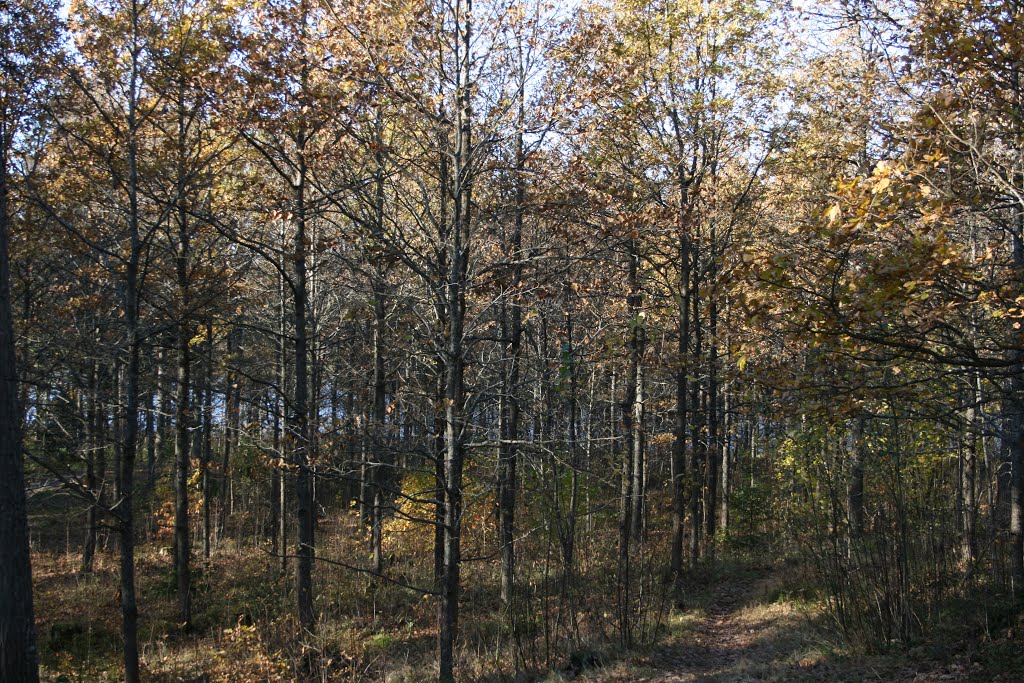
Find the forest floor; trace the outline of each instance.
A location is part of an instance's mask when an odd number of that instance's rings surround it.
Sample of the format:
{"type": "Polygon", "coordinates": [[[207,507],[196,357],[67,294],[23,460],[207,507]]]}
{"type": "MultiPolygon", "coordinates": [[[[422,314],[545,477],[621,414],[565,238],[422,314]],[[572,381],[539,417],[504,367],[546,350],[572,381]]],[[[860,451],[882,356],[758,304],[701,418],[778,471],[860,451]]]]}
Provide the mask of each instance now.
{"type": "Polygon", "coordinates": [[[690,610],[670,616],[669,634],[651,649],[582,673],[573,680],[594,683],[630,681],[653,683],[744,683],[750,681],[880,681],[924,683],[959,681],[1024,681],[1020,660],[1004,650],[1013,649],[1012,638],[981,644],[968,638],[956,643],[938,643],[882,655],[856,655],[843,646],[837,634],[831,633],[820,603],[803,597],[794,576],[794,566],[784,564],[776,567],[744,567],[731,569],[690,598],[690,610]]]}
{"type": "MultiPolygon", "coordinates": [[[[822,606],[822,590],[805,563],[766,561],[723,560],[701,566],[688,576],[687,610],[665,613],[662,632],[653,647],[627,651],[614,644],[615,629],[592,630],[573,656],[560,649],[545,658],[539,628],[527,661],[515,675],[508,642],[500,649],[505,613],[497,597],[496,574],[488,562],[466,564],[460,668],[462,681],[607,683],[631,681],[656,683],[777,681],[890,681],[901,683],[1024,681],[1024,613],[1007,609],[1006,599],[984,587],[962,591],[926,624],[927,641],[893,645],[887,653],[862,655],[846,644],[822,606]],[[570,663],[581,656],[591,667],[581,672],[570,663]]],[[[187,630],[177,623],[172,555],[164,531],[137,549],[137,573],[140,602],[140,645],[146,682],[285,683],[300,677],[324,681],[379,681],[413,683],[435,680],[434,602],[399,587],[373,581],[329,562],[330,558],[358,558],[365,554],[366,539],[359,535],[357,516],[344,515],[321,522],[315,583],[319,590],[320,624],[315,638],[298,637],[293,615],[293,581],[248,527],[240,526],[205,561],[197,548],[193,569],[194,624],[187,630]]],[[[66,525],[55,524],[32,557],[43,679],[51,683],[112,683],[120,679],[119,601],[116,552],[99,552],[93,574],[79,574],[79,555],[72,542],[70,516],[66,525]]],[[[429,549],[416,556],[414,538],[394,552],[407,557],[391,570],[425,586],[430,579],[429,549]]],[[[606,574],[596,570],[578,585],[579,595],[593,598],[583,612],[600,616],[608,586],[606,574]]],[[[557,623],[557,612],[541,614],[547,600],[533,601],[533,625],[557,623]]],[[[605,568],[609,560],[596,555],[602,546],[596,542],[588,551],[605,568]]],[[[544,568],[543,557],[532,562],[536,572],[544,568]]],[[[474,542],[486,549],[488,538],[481,536],[474,542]]],[[[37,518],[37,534],[46,529],[37,518]]]]}

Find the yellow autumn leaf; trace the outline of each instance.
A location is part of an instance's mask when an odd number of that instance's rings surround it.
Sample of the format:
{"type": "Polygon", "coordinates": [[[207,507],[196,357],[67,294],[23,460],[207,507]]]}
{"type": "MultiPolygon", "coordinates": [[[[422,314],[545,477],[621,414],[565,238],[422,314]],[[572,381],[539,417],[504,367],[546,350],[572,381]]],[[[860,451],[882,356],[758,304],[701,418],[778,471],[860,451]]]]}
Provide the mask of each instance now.
{"type": "Polygon", "coordinates": [[[838,204],[834,204],[825,212],[824,216],[829,223],[830,224],[834,223],[840,218],[842,213],[841,208],[838,204]]]}

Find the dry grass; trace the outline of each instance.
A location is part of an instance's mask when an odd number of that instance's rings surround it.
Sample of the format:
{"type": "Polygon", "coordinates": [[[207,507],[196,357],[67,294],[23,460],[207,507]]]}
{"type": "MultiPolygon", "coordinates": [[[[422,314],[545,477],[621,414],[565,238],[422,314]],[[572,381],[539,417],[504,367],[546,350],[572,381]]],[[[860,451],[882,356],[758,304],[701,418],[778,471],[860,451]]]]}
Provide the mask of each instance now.
{"type": "MultiPolygon", "coordinates": [[[[539,532],[526,537],[520,547],[521,594],[512,616],[498,598],[496,557],[466,562],[458,667],[463,680],[490,683],[584,680],[591,681],[918,681],[1021,680],[1023,623],[1007,624],[991,632],[987,641],[971,649],[939,647],[884,657],[861,657],[845,648],[831,631],[807,576],[793,563],[774,567],[720,563],[691,572],[687,611],[667,613],[659,644],[644,651],[625,652],[618,648],[614,619],[615,529],[609,522],[580,532],[579,568],[571,590],[577,620],[561,605],[558,546],[539,532]]],[[[314,579],[319,617],[316,634],[303,633],[294,620],[294,582],[265,546],[254,545],[250,534],[247,544],[225,539],[209,561],[194,559],[194,628],[185,632],[176,621],[171,555],[157,543],[142,544],[138,551],[139,630],[144,679],[153,682],[345,681],[423,682],[436,679],[436,604],[434,599],[327,562],[316,562],[314,579]]],[[[93,575],[79,575],[77,553],[36,551],[33,558],[44,680],[89,683],[120,680],[120,618],[116,553],[99,553],[93,575]]],[[[367,540],[354,513],[340,513],[320,522],[317,556],[357,564],[368,563],[367,540]]],[[[423,586],[432,584],[431,530],[423,529],[419,538],[409,531],[392,551],[388,573],[406,583],[423,586]]],[[[636,564],[647,572],[647,589],[661,590],[657,562],[664,541],[654,533],[636,564]]],[[[467,547],[480,554],[493,544],[493,528],[480,518],[467,529],[467,547]]]]}
{"type": "MultiPolygon", "coordinates": [[[[160,543],[141,543],[136,552],[140,650],[145,681],[284,681],[288,680],[417,682],[436,679],[436,600],[324,561],[315,564],[318,622],[316,634],[303,633],[294,620],[294,577],[281,572],[279,559],[270,556],[268,547],[226,540],[214,549],[211,560],[193,557],[193,626],[186,631],[177,623],[172,556],[160,543]]],[[[536,680],[546,668],[558,668],[575,643],[566,636],[571,622],[559,606],[557,566],[550,556],[523,553],[523,600],[515,629],[510,628],[509,614],[498,598],[496,560],[470,561],[464,565],[459,671],[466,680],[514,681],[517,669],[523,679],[536,680]]],[[[98,553],[93,574],[78,574],[80,557],[76,553],[35,551],[34,568],[44,681],[112,681],[120,679],[121,636],[116,550],[98,553]]],[[[345,513],[320,521],[317,556],[357,564],[368,564],[367,541],[355,514],[345,513]]],[[[607,573],[594,563],[591,574],[581,574],[574,589],[580,612],[608,613],[607,573]]],[[[431,557],[426,553],[395,554],[387,572],[412,585],[431,586],[431,557]]],[[[607,627],[600,618],[581,618],[578,623],[581,640],[601,639],[607,627]]],[[[473,537],[488,532],[480,525],[468,531],[469,549],[486,547],[489,539],[473,537]]]]}

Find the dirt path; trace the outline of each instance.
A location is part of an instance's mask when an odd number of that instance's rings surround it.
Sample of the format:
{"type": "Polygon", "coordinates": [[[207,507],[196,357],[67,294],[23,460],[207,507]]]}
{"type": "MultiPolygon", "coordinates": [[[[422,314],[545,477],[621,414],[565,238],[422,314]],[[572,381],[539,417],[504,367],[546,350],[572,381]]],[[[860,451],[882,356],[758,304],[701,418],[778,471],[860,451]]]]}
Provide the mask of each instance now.
{"type": "Polygon", "coordinates": [[[976,665],[960,662],[913,662],[904,657],[864,657],[842,653],[831,646],[816,623],[821,617],[820,608],[797,600],[777,599],[786,581],[779,569],[744,573],[729,581],[723,581],[698,599],[698,607],[672,619],[669,636],[651,652],[588,672],[577,680],[593,683],[625,682],[672,683],[822,682],[881,681],[895,683],[924,683],[1005,680],[1022,680],[1018,678],[987,677],[976,665]]]}
{"type": "Polygon", "coordinates": [[[671,626],[672,633],[664,643],[646,655],[592,672],[581,679],[594,683],[606,681],[646,681],[650,683],[669,683],[763,681],[768,680],[789,681],[801,678],[822,663],[816,653],[809,619],[815,615],[791,602],[766,603],[769,592],[780,581],[776,571],[766,571],[758,573],[748,573],[721,583],[700,600],[706,609],[698,608],[675,618],[671,626]]]}

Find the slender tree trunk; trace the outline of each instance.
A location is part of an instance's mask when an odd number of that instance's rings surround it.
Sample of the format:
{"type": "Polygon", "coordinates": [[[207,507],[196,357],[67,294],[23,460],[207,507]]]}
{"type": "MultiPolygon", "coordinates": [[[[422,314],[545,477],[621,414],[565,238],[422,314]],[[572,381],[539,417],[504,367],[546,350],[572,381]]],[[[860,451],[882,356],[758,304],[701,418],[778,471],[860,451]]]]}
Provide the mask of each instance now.
{"type": "Polygon", "coordinates": [[[455,11],[456,81],[458,89],[457,138],[454,159],[453,211],[445,305],[447,327],[445,342],[445,441],[444,476],[445,507],[444,526],[444,558],[439,607],[439,682],[454,683],[454,647],[458,629],[461,565],[462,488],[465,416],[464,411],[464,333],[466,288],[470,245],[473,168],[471,127],[473,113],[470,75],[472,35],[472,0],[456,3],[455,11]]]}
{"type": "Polygon", "coordinates": [[[383,284],[379,278],[375,278],[373,348],[374,365],[373,378],[373,399],[372,426],[369,434],[373,447],[373,461],[370,467],[372,498],[371,539],[374,570],[379,573],[383,570],[382,530],[383,526],[384,502],[383,479],[385,475],[384,467],[387,456],[387,448],[384,442],[385,432],[386,388],[385,384],[384,343],[385,308],[383,302],[383,284]]]}
{"type": "Polygon", "coordinates": [[[120,522],[120,585],[125,674],[126,683],[139,683],[139,657],[137,637],[138,614],[135,590],[134,539],[134,478],[138,437],[140,358],[139,303],[140,268],[142,256],[142,243],[140,224],[137,135],[139,126],[137,109],[140,90],[139,59],[141,52],[139,26],[140,9],[134,0],[131,14],[132,28],[131,70],[128,99],[127,180],[128,208],[127,212],[129,249],[126,265],[123,294],[124,304],[124,321],[127,340],[127,352],[124,393],[125,397],[119,444],[119,495],[114,510],[120,522]]]}
{"type": "MultiPolygon", "coordinates": [[[[91,363],[89,383],[89,405],[87,417],[86,460],[86,488],[95,501],[88,506],[86,523],[87,527],[80,572],[86,574],[93,571],[98,532],[100,508],[104,500],[103,489],[103,480],[105,476],[105,461],[103,437],[102,410],[100,404],[100,394],[99,361],[94,358],[91,363]]],[[[96,333],[98,338],[98,327],[96,333]]]]}
{"type": "Polygon", "coordinates": [[[282,441],[280,411],[280,400],[275,391],[273,399],[268,398],[268,409],[272,432],[272,450],[274,457],[270,467],[270,480],[267,495],[269,506],[269,516],[267,521],[265,535],[270,537],[272,554],[276,557],[281,550],[277,531],[280,521],[280,478],[282,457],[281,452],[282,441]]]}
{"type": "MultiPolygon", "coordinates": [[[[434,420],[433,448],[432,453],[436,487],[435,491],[434,560],[434,577],[437,590],[441,590],[444,574],[445,552],[445,534],[446,482],[444,465],[445,457],[445,434],[443,421],[435,415],[434,420]]],[[[446,375],[447,371],[444,359],[439,357],[437,363],[435,382],[435,406],[443,406],[445,399],[446,375]]]]}
{"type": "Polygon", "coordinates": [[[156,469],[156,398],[155,391],[150,390],[145,400],[145,436],[147,456],[147,474],[145,484],[145,492],[148,498],[155,489],[156,469]]]}
{"type": "MultiPolygon", "coordinates": [[[[976,457],[979,439],[974,424],[970,428],[970,432],[965,435],[965,443],[961,450],[961,459],[960,494],[962,503],[961,514],[962,531],[961,548],[961,559],[969,566],[973,563],[976,556],[975,533],[976,509],[975,489],[976,483],[976,457]]],[[[974,418],[974,408],[968,410],[968,420],[973,423],[974,418]]]]}
{"type": "Polygon", "coordinates": [[[138,258],[133,258],[129,261],[126,291],[126,322],[129,340],[127,365],[125,373],[125,398],[120,455],[120,496],[115,508],[120,520],[122,633],[124,640],[124,653],[127,682],[133,683],[139,680],[139,659],[137,645],[137,622],[138,616],[135,593],[134,550],[134,475],[138,436],[138,395],[140,363],[138,320],[138,294],[137,290],[138,258]]]}
{"type": "MultiPolygon", "coordinates": [[[[690,403],[694,420],[691,426],[691,449],[688,463],[690,488],[689,507],[691,534],[690,535],[690,562],[695,565],[700,556],[700,543],[703,526],[701,522],[700,512],[702,503],[703,477],[702,470],[706,448],[703,419],[704,414],[701,408],[701,382],[695,377],[690,384],[690,403]]],[[[692,283],[691,288],[693,353],[691,358],[700,359],[702,352],[702,338],[699,289],[700,285],[698,255],[696,251],[691,251],[691,265],[692,283]]]]}
{"type": "Polygon", "coordinates": [[[224,432],[220,472],[220,487],[218,493],[217,537],[218,547],[226,531],[227,518],[229,513],[229,500],[231,481],[230,471],[232,450],[235,444],[237,427],[239,418],[239,394],[240,390],[237,374],[234,369],[237,329],[228,332],[226,340],[224,387],[225,398],[224,432]]]}
{"type": "MultiPolygon", "coordinates": [[[[563,570],[561,590],[562,599],[570,612],[574,628],[577,624],[572,592],[574,581],[574,573],[576,542],[576,534],[579,500],[579,476],[580,468],[578,438],[578,420],[579,406],[571,305],[567,301],[564,325],[566,333],[566,340],[563,352],[563,363],[568,364],[569,389],[567,393],[567,448],[569,453],[570,481],[569,503],[561,539],[563,558],[563,570]]],[[[571,289],[566,295],[571,296],[571,289]]]]}
{"type": "Polygon", "coordinates": [[[162,344],[158,350],[157,367],[156,390],[156,426],[153,441],[154,449],[154,460],[151,464],[150,481],[150,489],[154,484],[162,461],[164,457],[165,443],[168,431],[168,422],[169,402],[166,372],[166,350],[162,344]]]}
{"type": "Polygon", "coordinates": [[[112,410],[112,443],[113,497],[115,501],[120,500],[122,496],[122,470],[121,466],[123,449],[125,392],[124,366],[123,359],[117,354],[114,361],[113,376],[113,393],[115,404],[112,410]]]}
{"type": "Polygon", "coordinates": [[[688,186],[681,180],[681,203],[679,225],[680,296],[678,309],[679,329],[678,352],[676,379],[676,436],[671,464],[673,503],[673,526],[670,569],[674,582],[674,595],[677,608],[682,608],[684,604],[682,577],[684,550],[686,502],[686,443],[688,435],[688,391],[690,328],[690,298],[689,247],[683,215],[688,186]]]}
{"type": "MultiPolygon", "coordinates": [[[[515,554],[514,537],[517,490],[518,444],[520,415],[519,382],[522,342],[522,309],[519,298],[522,279],[522,240],[526,199],[524,133],[525,119],[524,87],[520,87],[518,94],[518,123],[516,143],[515,209],[513,231],[508,257],[514,262],[509,301],[503,307],[502,325],[503,345],[508,341],[503,366],[503,388],[500,407],[498,500],[499,540],[501,551],[501,598],[506,604],[512,600],[515,578],[515,554]]],[[[525,78],[521,44],[518,45],[519,66],[521,83],[525,78]]]]}
{"type": "MultiPolygon", "coordinates": [[[[1010,352],[1013,363],[1009,383],[1010,424],[1012,429],[1009,447],[1009,521],[1011,565],[1011,581],[1015,595],[1024,592],[1024,474],[1021,469],[1024,465],[1024,349],[1015,349],[1010,352]]],[[[1013,240],[1013,262],[1020,278],[1024,278],[1024,207],[1018,206],[1015,214],[1013,240]]]]}
{"type": "Polygon", "coordinates": [[[355,491],[355,474],[357,470],[357,431],[355,417],[355,394],[353,390],[345,391],[344,424],[344,432],[346,436],[346,457],[345,462],[342,495],[342,506],[346,511],[350,508],[356,497],[355,491]]]}
{"type": "Polygon", "coordinates": [[[177,582],[178,620],[187,627],[191,621],[190,585],[191,580],[188,487],[190,471],[190,432],[192,419],[190,401],[191,390],[190,371],[189,328],[184,325],[179,329],[177,379],[176,388],[175,463],[175,571],[177,582]]]}
{"type": "Polygon", "coordinates": [[[295,229],[293,247],[292,273],[295,358],[294,393],[291,433],[293,441],[292,459],[296,468],[296,515],[298,519],[297,582],[299,624],[310,630],[316,621],[313,606],[312,565],[314,558],[313,493],[312,478],[308,460],[309,445],[308,347],[306,320],[307,307],[306,262],[306,170],[304,157],[300,151],[300,163],[298,180],[295,185],[295,229]]]}
{"type": "Polygon", "coordinates": [[[32,590],[32,580],[22,442],[22,427],[23,417],[18,398],[18,383],[10,285],[8,184],[7,155],[8,132],[0,129],[0,550],[0,670],[0,680],[16,683],[34,683],[39,680],[37,647],[32,590]]]}
{"type": "MultiPolygon", "coordinates": [[[[647,465],[646,454],[645,411],[645,373],[642,361],[638,356],[635,377],[635,389],[633,393],[631,442],[633,471],[631,529],[631,536],[638,541],[643,539],[646,529],[646,471],[647,465]]],[[[640,335],[644,334],[645,330],[640,330],[640,335]]],[[[641,347],[640,354],[644,353],[641,347]]],[[[642,347],[643,341],[639,341],[642,347]]]]}
{"type": "Polygon", "coordinates": [[[707,453],[705,505],[706,545],[707,556],[713,560],[715,556],[715,545],[718,528],[718,497],[722,457],[720,427],[720,403],[718,321],[719,307],[717,287],[718,273],[717,223],[712,219],[709,231],[708,286],[710,290],[708,308],[708,384],[707,407],[707,453]]]}
{"type": "Polygon", "coordinates": [[[628,405],[624,405],[623,411],[632,413],[628,432],[630,456],[632,467],[630,535],[634,540],[641,540],[645,524],[645,483],[644,479],[645,465],[645,451],[644,378],[643,357],[646,341],[646,331],[639,280],[639,264],[640,258],[635,240],[630,243],[627,305],[630,315],[629,349],[630,367],[630,384],[627,388],[628,405]]]}
{"type": "MultiPolygon", "coordinates": [[[[277,359],[277,413],[279,441],[278,457],[281,459],[278,467],[278,487],[275,492],[279,514],[278,525],[279,544],[282,574],[287,571],[288,561],[288,502],[287,498],[288,482],[288,470],[285,466],[291,457],[288,451],[288,420],[287,416],[289,388],[288,383],[288,336],[289,332],[287,308],[286,282],[284,276],[279,274],[279,321],[277,359]]],[[[282,226],[281,242],[284,249],[285,237],[282,226]]]]}
{"type": "MultiPolygon", "coordinates": [[[[374,461],[372,469],[373,500],[371,533],[374,570],[379,573],[383,570],[383,524],[385,500],[385,480],[390,477],[388,448],[385,442],[386,395],[385,344],[386,309],[384,300],[385,296],[386,276],[379,265],[372,274],[371,288],[374,300],[373,351],[373,427],[371,434],[375,448],[374,461]]],[[[380,152],[384,149],[383,132],[383,118],[379,110],[376,119],[375,133],[378,151],[376,155],[374,220],[372,228],[376,239],[383,241],[384,235],[385,188],[386,172],[384,155],[380,152]]]]}
{"type": "Polygon", "coordinates": [[[1022,474],[1022,463],[1024,463],[1024,428],[1018,426],[1017,433],[1011,446],[1010,509],[1010,530],[1011,576],[1013,589],[1016,594],[1020,594],[1024,589],[1024,474],[1022,474]]]}
{"type": "Polygon", "coordinates": [[[624,398],[621,408],[624,432],[627,440],[627,445],[621,465],[619,527],[619,582],[620,638],[624,646],[630,646],[632,641],[631,586],[631,541],[640,537],[640,522],[637,518],[642,512],[642,503],[638,504],[642,482],[637,473],[642,472],[643,444],[643,378],[641,366],[644,330],[641,315],[642,298],[639,290],[638,277],[639,258],[635,242],[630,242],[628,255],[627,308],[629,313],[628,346],[629,359],[624,398]]]}
{"type": "MultiPolygon", "coordinates": [[[[444,586],[447,491],[445,464],[446,442],[446,424],[439,417],[441,407],[445,404],[449,365],[445,356],[444,336],[447,331],[446,301],[439,297],[435,301],[435,314],[440,328],[435,343],[438,349],[435,370],[435,411],[433,421],[433,464],[435,477],[434,576],[436,589],[441,592],[444,586]]],[[[447,241],[449,231],[449,201],[453,192],[449,158],[450,134],[448,118],[444,103],[443,85],[439,83],[437,96],[440,103],[437,114],[438,127],[437,134],[438,156],[437,163],[439,203],[437,233],[438,244],[435,248],[437,273],[448,273],[447,241]]],[[[439,632],[439,655],[444,646],[439,632]]],[[[443,612],[439,611],[439,620],[443,619],[443,612]]]]}
{"type": "Polygon", "coordinates": [[[848,492],[848,514],[850,526],[850,534],[852,538],[859,538],[864,532],[864,438],[865,419],[863,415],[858,415],[853,422],[850,453],[851,463],[851,471],[848,492]]]}
{"type": "Polygon", "coordinates": [[[359,500],[360,522],[366,528],[371,528],[373,516],[372,457],[370,442],[369,421],[365,403],[365,393],[361,392],[360,400],[361,408],[358,420],[358,425],[360,436],[359,469],[359,500]]]}
{"type": "Polygon", "coordinates": [[[212,319],[208,318],[206,322],[206,348],[203,408],[203,421],[201,455],[203,514],[203,557],[209,560],[211,551],[211,526],[210,483],[209,470],[212,459],[213,383],[213,364],[214,344],[212,319]]]}
{"type": "Polygon", "coordinates": [[[719,501],[719,531],[724,534],[728,531],[731,493],[731,480],[733,476],[733,443],[732,398],[730,387],[724,386],[721,393],[721,428],[719,440],[721,457],[719,501]]]}
{"type": "Polygon", "coordinates": [[[191,606],[190,593],[191,575],[190,562],[191,558],[188,486],[190,471],[192,412],[190,401],[192,391],[191,380],[191,358],[190,341],[192,336],[191,313],[191,296],[189,276],[190,246],[190,229],[188,208],[185,202],[185,154],[186,121],[183,99],[184,89],[179,87],[178,112],[178,199],[176,208],[178,232],[175,259],[175,271],[180,309],[177,336],[177,365],[175,422],[175,570],[177,585],[178,619],[187,628],[191,623],[191,606]]]}
{"type": "MultiPolygon", "coordinates": [[[[137,446],[138,424],[139,345],[137,292],[134,285],[129,285],[127,297],[130,311],[127,316],[129,331],[128,361],[126,372],[125,403],[120,464],[120,499],[115,507],[120,523],[122,632],[125,650],[126,681],[133,683],[139,681],[139,659],[137,643],[137,623],[138,615],[135,592],[134,551],[134,523],[133,514],[134,494],[134,472],[137,446]]],[[[134,267],[129,266],[129,279],[135,279],[137,271],[137,262],[134,267]]]]}

